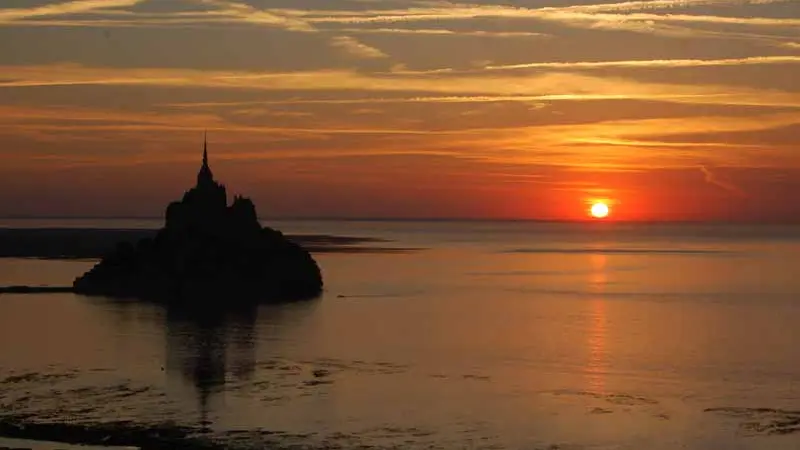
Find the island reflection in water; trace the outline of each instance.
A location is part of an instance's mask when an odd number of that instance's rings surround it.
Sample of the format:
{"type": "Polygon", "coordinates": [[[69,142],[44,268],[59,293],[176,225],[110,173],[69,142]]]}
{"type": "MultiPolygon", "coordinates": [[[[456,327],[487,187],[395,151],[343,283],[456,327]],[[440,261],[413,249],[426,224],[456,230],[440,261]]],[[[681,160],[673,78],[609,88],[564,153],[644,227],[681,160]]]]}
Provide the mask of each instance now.
{"type": "MultiPolygon", "coordinates": [[[[286,359],[281,344],[296,339],[288,336],[300,331],[296,330],[316,307],[316,300],[279,305],[239,306],[218,310],[193,310],[168,306],[153,306],[162,312],[153,318],[162,317],[165,348],[163,356],[167,396],[182,404],[183,423],[206,433],[215,429],[227,430],[224,416],[238,416],[238,410],[251,410],[243,402],[252,404],[262,400],[259,395],[269,391],[278,404],[294,395],[291,389],[305,385],[319,373],[297,361],[286,359]],[[186,399],[187,390],[192,397],[194,408],[186,399]],[[261,358],[256,348],[261,342],[261,358]]],[[[115,302],[112,312],[126,314],[125,309],[142,307],[133,303],[115,302]]]]}
{"type": "Polygon", "coordinates": [[[209,410],[213,395],[224,393],[226,381],[229,377],[235,382],[249,382],[253,377],[256,362],[255,345],[257,339],[256,332],[257,308],[253,306],[218,313],[210,312],[199,312],[171,307],[166,307],[166,363],[165,368],[169,376],[179,375],[196,388],[200,415],[199,423],[204,427],[210,425],[209,410]]]}

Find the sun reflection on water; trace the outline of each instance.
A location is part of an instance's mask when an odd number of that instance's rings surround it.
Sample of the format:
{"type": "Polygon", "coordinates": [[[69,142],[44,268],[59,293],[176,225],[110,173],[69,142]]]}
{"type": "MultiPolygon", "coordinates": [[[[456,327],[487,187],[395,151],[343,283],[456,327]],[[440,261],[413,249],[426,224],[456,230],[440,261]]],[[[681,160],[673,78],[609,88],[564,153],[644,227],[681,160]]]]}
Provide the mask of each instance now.
{"type": "Polygon", "coordinates": [[[595,254],[591,256],[592,269],[589,280],[589,290],[594,294],[590,301],[588,340],[588,360],[584,370],[587,380],[587,390],[594,393],[605,394],[605,376],[608,364],[606,340],[607,336],[607,318],[605,301],[603,295],[608,280],[606,271],[607,255],[595,254]]]}

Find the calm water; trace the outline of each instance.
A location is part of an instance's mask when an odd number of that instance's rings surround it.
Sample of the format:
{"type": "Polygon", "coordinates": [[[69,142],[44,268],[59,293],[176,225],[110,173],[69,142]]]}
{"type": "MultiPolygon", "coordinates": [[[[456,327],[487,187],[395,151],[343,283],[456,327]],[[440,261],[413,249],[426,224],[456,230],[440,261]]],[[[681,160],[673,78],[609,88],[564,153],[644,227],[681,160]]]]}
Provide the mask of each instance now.
{"type": "MultiPolygon", "coordinates": [[[[800,449],[800,395],[800,229],[790,227],[577,225],[517,223],[401,222],[275,222],[285,232],[380,237],[417,252],[318,255],[328,289],[320,301],[234,313],[212,319],[187,316],[157,306],[65,295],[0,296],[0,381],[0,414],[33,414],[38,421],[173,423],[194,427],[198,433],[228,444],[320,447],[574,449],[800,449]]],[[[0,259],[0,284],[65,284],[91,266],[91,262],[0,259]]]]}

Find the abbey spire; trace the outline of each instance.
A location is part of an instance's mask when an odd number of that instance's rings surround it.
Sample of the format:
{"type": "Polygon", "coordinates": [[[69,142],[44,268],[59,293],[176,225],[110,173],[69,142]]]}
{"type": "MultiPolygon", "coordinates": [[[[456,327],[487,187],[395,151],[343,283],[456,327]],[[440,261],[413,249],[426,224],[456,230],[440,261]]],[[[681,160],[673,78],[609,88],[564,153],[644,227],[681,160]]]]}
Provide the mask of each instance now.
{"type": "Polygon", "coordinates": [[[204,142],[203,161],[203,166],[208,166],[207,144],[207,132],[204,132],[204,142]]]}
{"type": "Polygon", "coordinates": [[[203,159],[201,168],[197,176],[197,186],[211,186],[216,185],[216,182],[214,181],[213,174],[209,166],[208,161],[207,136],[206,132],[204,134],[203,159]]]}

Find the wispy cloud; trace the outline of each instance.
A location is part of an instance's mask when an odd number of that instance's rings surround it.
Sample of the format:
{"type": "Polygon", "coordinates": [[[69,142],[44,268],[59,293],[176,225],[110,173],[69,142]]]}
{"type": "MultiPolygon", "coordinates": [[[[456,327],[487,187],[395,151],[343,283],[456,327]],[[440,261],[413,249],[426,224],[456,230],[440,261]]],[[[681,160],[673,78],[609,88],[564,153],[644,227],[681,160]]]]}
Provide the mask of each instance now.
{"type": "Polygon", "coordinates": [[[683,9],[692,7],[709,6],[728,6],[733,5],[740,6],[744,4],[757,4],[761,5],[775,3],[784,3],[794,1],[792,0],[636,0],[611,3],[577,5],[543,9],[571,10],[575,11],[596,12],[607,12],[611,11],[624,12],[628,12],[648,10],[683,9]]]}
{"type": "Polygon", "coordinates": [[[574,101],[604,99],[629,99],[652,100],[699,104],[778,106],[796,108],[800,103],[800,93],[710,84],[674,84],[645,82],[623,77],[595,76],[558,72],[521,76],[457,73],[446,75],[420,75],[397,73],[368,74],[345,70],[329,70],[286,72],[222,71],[179,69],[90,67],[71,64],[29,66],[0,66],[4,80],[0,80],[0,89],[42,86],[101,85],[158,86],[208,88],[227,90],[279,91],[335,91],[368,94],[372,97],[385,93],[405,94],[416,93],[415,97],[445,97],[439,101],[467,101],[468,97],[483,102],[496,100],[487,97],[499,96],[504,101],[574,101]]]}
{"type": "MultiPolygon", "coordinates": [[[[426,153],[497,163],[540,164],[568,167],[600,167],[626,169],[658,167],[697,167],[695,161],[701,158],[709,164],[731,165],[744,164],[754,165],[749,160],[763,156],[762,148],[755,148],[748,154],[747,146],[722,143],[660,142],[664,137],[692,133],[723,133],[727,131],[768,130],[800,122],[799,114],[778,114],[747,117],[697,117],[633,120],[615,120],[584,124],[528,125],[503,128],[474,128],[454,125],[454,129],[436,130],[423,123],[411,127],[401,121],[381,124],[351,123],[343,125],[323,116],[317,117],[313,126],[292,125],[279,116],[262,117],[262,121],[242,123],[225,120],[223,115],[210,112],[142,112],[109,109],[0,106],[0,133],[37,138],[51,132],[82,136],[84,140],[104,141],[123,133],[155,133],[162,136],[206,129],[224,131],[226,135],[241,140],[298,142],[270,156],[278,158],[317,155],[320,148],[325,148],[324,154],[348,154],[375,155],[413,153],[425,149],[426,153]],[[734,164],[722,150],[735,150],[740,161],[734,164]],[[347,140],[349,136],[359,136],[357,141],[347,140]],[[340,144],[333,146],[336,138],[340,144]]],[[[762,157],[761,163],[770,166],[762,157]]],[[[800,161],[790,162],[797,167],[800,161]]]]}
{"type": "Polygon", "coordinates": [[[150,0],[78,0],[64,3],[50,4],[36,7],[0,9],[0,25],[31,26],[101,27],[174,26],[201,24],[230,23],[251,24],[278,27],[290,31],[313,32],[315,28],[302,19],[283,15],[272,10],[260,9],[244,3],[226,0],[193,0],[199,5],[210,9],[186,12],[180,11],[158,13],[111,9],[129,7],[144,3],[150,0]],[[95,15],[90,19],[78,19],[72,16],[77,15],[95,15]]]}
{"type": "Polygon", "coordinates": [[[269,25],[283,28],[291,31],[312,32],[317,30],[306,21],[298,18],[286,16],[274,10],[260,9],[244,3],[226,0],[195,0],[207,5],[217,8],[210,15],[222,16],[236,19],[242,22],[248,23],[269,25]]]}
{"type": "Polygon", "coordinates": [[[349,56],[365,59],[375,59],[386,58],[389,56],[378,49],[365,44],[352,37],[346,36],[338,36],[332,38],[330,41],[330,45],[334,48],[349,56]]]}
{"type": "MultiPolygon", "coordinates": [[[[551,7],[530,7],[442,2],[433,3],[432,6],[390,10],[386,9],[343,11],[286,10],[285,14],[303,18],[316,26],[390,24],[405,23],[471,21],[478,19],[506,19],[554,22],[566,27],[601,30],[626,31],[672,37],[747,39],[759,41],[770,41],[780,46],[784,38],[780,36],[764,36],[757,33],[705,29],[704,25],[722,25],[765,28],[785,30],[789,34],[800,25],[800,19],[792,18],[696,14],[681,13],[675,14],[670,10],[678,8],[684,11],[688,8],[710,5],[719,6],[741,6],[742,2],[737,0],[654,0],[551,7]]],[[[747,3],[760,5],[787,2],[792,0],[760,0],[747,3]]]]}
{"type": "Polygon", "coordinates": [[[85,13],[94,10],[134,6],[146,0],[77,0],[54,4],[49,4],[27,8],[10,8],[0,9],[0,24],[48,16],[56,16],[85,13]]]}
{"type": "Polygon", "coordinates": [[[383,34],[414,35],[421,36],[425,35],[442,36],[456,36],[460,37],[464,36],[496,38],[511,38],[550,37],[550,35],[543,33],[527,31],[497,31],[475,30],[457,30],[433,28],[346,28],[338,30],[339,31],[350,33],[369,34],[383,34]]]}
{"type": "Polygon", "coordinates": [[[800,63],[800,56],[757,56],[753,57],[722,59],[678,59],[646,60],[602,61],[587,62],[583,61],[565,62],[542,62],[508,65],[487,66],[486,69],[495,70],[534,68],[579,69],[624,68],[660,68],[683,67],[701,67],[724,66],[783,64],[795,64],[800,63]]]}
{"type": "MultiPolygon", "coordinates": [[[[413,26],[405,28],[391,27],[373,28],[373,24],[470,21],[477,19],[525,19],[542,22],[554,22],[567,27],[601,30],[627,31],[673,37],[717,38],[761,41],[783,48],[792,48],[793,30],[800,26],[800,18],[763,17],[727,15],[687,14],[686,9],[701,6],[739,6],[744,2],[737,0],[657,0],[549,7],[527,7],[451,2],[413,2],[411,7],[399,9],[316,9],[260,8],[241,1],[229,0],[192,0],[204,10],[160,13],[112,9],[133,6],[146,0],[81,0],[31,8],[0,10],[0,26],[121,27],[189,27],[223,25],[240,25],[273,27],[295,32],[314,32],[358,34],[375,33],[403,35],[464,36],[492,38],[518,38],[544,35],[534,30],[477,30],[471,27],[454,30],[413,26]],[[736,31],[725,29],[709,30],[705,25],[727,25],[786,31],[786,36],[736,31]],[[69,17],[77,13],[97,15],[91,19],[69,17]],[[680,7],[679,15],[671,11],[680,7]],[[352,25],[343,30],[341,25],[352,25]]],[[[743,3],[758,5],[786,2],[793,0],[752,0],[743,3]]],[[[342,42],[341,38],[335,37],[330,41],[332,45],[356,47],[342,42]]]]}
{"type": "MultiPolygon", "coordinates": [[[[485,18],[537,19],[562,21],[581,20],[596,22],[605,21],[614,22],[639,21],[690,22],[741,24],[759,26],[784,26],[789,27],[800,23],[800,19],[784,18],[722,16],[683,14],[665,14],[634,12],[649,9],[661,9],[680,6],[700,6],[711,2],[694,2],[679,0],[646,2],[628,2],[604,4],[532,8],[497,5],[482,5],[455,3],[439,3],[434,7],[391,10],[333,11],[296,10],[282,10],[285,14],[297,17],[302,17],[310,23],[320,24],[331,23],[356,24],[413,22],[430,21],[458,21],[485,18]]],[[[715,2],[725,4],[741,3],[732,1],[715,2]]]]}
{"type": "Polygon", "coordinates": [[[748,195],[741,189],[739,187],[728,181],[722,180],[705,165],[700,165],[699,167],[704,176],[704,180],[708,183],[727,191],[737,195],[744,197],[748,195]]]}

